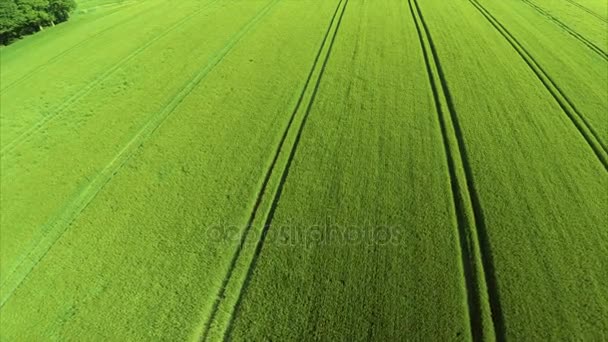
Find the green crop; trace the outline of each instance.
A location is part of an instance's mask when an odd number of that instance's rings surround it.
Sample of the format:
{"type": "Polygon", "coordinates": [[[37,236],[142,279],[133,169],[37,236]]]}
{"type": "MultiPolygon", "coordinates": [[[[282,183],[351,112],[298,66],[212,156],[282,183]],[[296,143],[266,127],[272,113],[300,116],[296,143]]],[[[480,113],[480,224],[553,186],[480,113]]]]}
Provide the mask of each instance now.
{"type": "Polygon", "coordinates": [[[600,340],[608,338],[608,299],[606,295],[608,252],[608,22],[605,2],[593,0],[451,0],[182,0],[81,0],[72,19],[2,48],[0,82],[0,339],[9,341],[54,340],[235,340],[239,341],[362,340],[494,341],[499,340],[600,340]]]}

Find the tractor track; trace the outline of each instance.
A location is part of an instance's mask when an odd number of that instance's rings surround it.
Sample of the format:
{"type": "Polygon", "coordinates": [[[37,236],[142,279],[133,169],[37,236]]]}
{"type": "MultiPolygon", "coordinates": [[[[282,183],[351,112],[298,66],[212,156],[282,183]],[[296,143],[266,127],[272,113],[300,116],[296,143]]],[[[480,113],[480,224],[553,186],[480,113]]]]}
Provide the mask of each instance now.
{"type": "Polygon", "coordinates": [[[334,45],[349,0],[340,0],[344,4],[340,12],[333,34],[329,43],[327,53],[321,65],[319,75],[312,90],[310,101],[306,104],[306,108],[300,125],[296,134],[294,142],[287,158],[286,164],[281,174],[277,188],[272,199],[271,205],[255,247],[255,250],[250,263],[249,263],[243,284],[240,290],[235,304],[224,332],[223,340],[228,340],[234,328],[234,323],[242,304],[245,295],[249,287],[266,238],[271,226],[289,171],[292,162],[294,158],[305,127],[317,94],[322,79],[334,45]]]}
{"type": "Polygon", "coordinates": [[[467,299],[471,337],[475,341],[496,340],[501,341],[505,339],[504,320],[496,281],[492,251],[488,238],[483,211],[474,182],[463,135],[458,118],[431,34],[416,0],[408,0],[412,16],[415,23],[438,116],[449,175],[459,240],[459,244],[467,299]]]}
{"type": "Polygon", "coordinates": [[[324,36],[306,80],[289,120],[277,147],[270,165],[266,173],[260,189],[256,198],[255,204],[239,241],[239,243],[231,260],[229,267],[213,305],[211,313],[205,324],[205,326],[201,341],[207,341],[209,338],[209,334],[212,324],[215,320],[222,300],[225,296],[227,288],[242,252],[243,248],[252,228],[261,203],[284,145],[290,131],[293,123],[302,104],[306,93],[313,78],[314,73],[316,69],[329,36],[331,29],[339,11],[341,3],[345,0],[339,0],[324,36]]]}
{"type": "Polygon", "coordinates": [[[566,1],[579,8],[591,15],[604,22],[604,23],[608,23],[608,19],[600,15],[588,8],[580,4],[573,0],[566,0],[566,1]]]}
{"type": "Polygon", "coordinates": [[[592,42],[571,28],[560,20],[529,0],[521,0],[525,3],[537,11],[541,15],[548,19],[554,23],[566,32],[593,51],[606,61],[608,61],[608,54],[592,42]]]}

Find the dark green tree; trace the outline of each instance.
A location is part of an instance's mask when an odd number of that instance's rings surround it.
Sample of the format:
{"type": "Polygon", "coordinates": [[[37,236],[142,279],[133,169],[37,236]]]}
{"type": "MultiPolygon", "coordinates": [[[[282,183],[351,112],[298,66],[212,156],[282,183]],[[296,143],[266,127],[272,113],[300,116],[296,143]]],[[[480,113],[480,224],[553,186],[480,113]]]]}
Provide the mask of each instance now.
{"type": "Polygon", "coordinates": [[[68,20],[70,13],[76,8],[76,4],[75,0],[0,0],[0,44],[6,45],[15,39],[20,38],[21,36],[43,30],[45,26],[51,25],[68,20]]]}
{"type": "Polygon", "coordinates": [[[67,21],[71,12],[76,8],[76,4],[75,0],[49,0],[49,4],[48,13],[52,16],[51,21],[53,25],[57,22],[62,22],[67,21]]]}
{"type": "Polygon", "coordinates": [[[15,38],[17,32],[24,22],[24,18],[17,5],[15,0],[0,0],[0,44],[8,44],[11,40],[15,38]]]}
{"type": "Polygon", "coordinates": [[[51,18],[48,12],[49,4],[49,0],[17,0],[17,4],[21,13],[22,13],[25,18],[27,25],[23,27],[23,34],[31,33],[39,30],[43,30],[44,25],[50,24],[51,18]]]}

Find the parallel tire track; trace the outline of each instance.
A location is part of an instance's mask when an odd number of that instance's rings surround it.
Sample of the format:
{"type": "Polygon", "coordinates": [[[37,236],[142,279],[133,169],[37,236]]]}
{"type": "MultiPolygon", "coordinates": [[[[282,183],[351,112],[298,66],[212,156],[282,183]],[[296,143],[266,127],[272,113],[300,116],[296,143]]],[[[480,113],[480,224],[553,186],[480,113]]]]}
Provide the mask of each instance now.
{"type": "Polygon", "coordinates": [[[122,67],[131,61],[161,39],[180,27],[210,6],[220,0],[212,0],[167,28],[163,32],[135,50],[101,75],[86,85],[79,91],[70,97],[52,110],[40,120],[26,130],[0,150],[0,157],[2,158],[26,141],[31,135],[37,132],[47,124],[51,122],[58,117],[68,108],[90,92],[99,84],[107,79],[122,67]]]}
{"type": "Polygon", "coordinates": [[[604,168],[608,171],[608,149],[602,141],[597,133],[582,114],[578,111],[574,105],[540,65],[515,37],[486,9],[476,0],[468,0],[486,19],[510,44],[535,74],[553,97],[563,111],[568,117],[590,147],[604,168]]]}
{"type": "Polygon", "coordinates": [[[212,324],[215,320],[222,300],[225,296],[227,288],[242,252],[243,248],[252,228],[261,203],[280,155],[293,123],[300,108],[318,65],[325,46],[341,5],[344,0],[339,0],[326,31],[304,85],[285,129],[275,151],[273,158],[264,178],[251,213],[240,239],[239,244],[233,255],[227,272],[222,282],[221,286],[214,302],[210,316],[206,322],[203,334],[201,340],[206,342],[209,338],[209,333],[212,324]]]}
{"type": "Polygon", "coordinates": [[[56,220],[50,223],[51,229],[50,235],[42,239],[38,244],[7,278],[1,286],[2,290],[2,298],[0,298],[0,309],[7,301],[53,246],[61,237],[73,222],[87,207],[97,195],[135,154],[138,150],[166,120],[184,100],[222,60],[247,33],[251,31],[279,0],[272,0],[261,9],[241,30],[237,32],[222,50],[218,52],[214,60],[207,64],[192,78],[179,91],[161,110],[153,115],[148,121],[97,175],[71,202],[56,220]]]}
{"type": "Polygon", "coordinates": [[[419,40],[425,63],[427,74],[433,95],[435,107],[439,118],[440,127],[448,168],[453,198],[455,215],[457,216],[457,226],[458,230],[462,265],[465,284],[469,314],[471,336],[475,342],[483,340],[483,328],[481,308],[481,296],[477,290],[478,286],[476,283],[479,278],[475,271],[475,267],[471,264],[473,259],[471,255],[471,247],[468,242],[466,229],[469,224],[464,211],[462,200],[463,196],[459,188],[458,181],[455,170],[455,162],[450,151],[450,145],[448,139],[447,125],[442,108],[443,106],[440,99],[440,91],[437,87],[431,66],[430,56],[427,50],[421,27],[412,6],[412,1],[408,0],[411,14],[415,24],[419,40]]]}
{"type": "Polygon", "coordinates": [[[588,8],[580,4],[573,0],[565,0],[567,1],[573,5],[579,8],[593,16],[597,18],[606,23],[608,23],[608,19],[600,15],[588,8]]]}
{"type": "Polygon", "coordinates": [[[602,49],[574,30],[560,20],[529,0],[521,0],[525,3],[534,9],[540,14],[553,22],[558,26],[589,48],[597,54],[603,59],[608,61],[608,54],[602,50],[602,49]]]}
{"type": "MultiPolygon", "coordinates": [[[[20,83],[30,78],[42,69],[43,69],[50,64],[64,56],[73,50],[89,42],[93,39],[110,30],[141,16],[142,15],[150,11],[160,5],[158,4],[149,8],[142,12],[137,13],[128,17],[114,25],[106,28],[92,35],[87,37],[81,41],[69,47],[65,50],[54,56],[42,64],[29,71],[21,77],[2,88],[0,92],[4,92],[9,90],[20,83]]],[[[94,21],[100,20],[112,14],[119,12],[123,8],[118,8],[117,10],[107,14],[100,18],[94,21]]]]}
{"type": "Polygon", "coordinates": [[[255,251],[251,261],[248,266],[246,275],[235,305],[233,309],[224,334],[224,340],[228,340],[234,328],[234,323],[242,304],[245,295],[249,287],[266,238],[270,228],[292,163],[313,105],[322,79],[334,45],[349,0],[340,0],[344,4],[341,9],[333,34],[329,43],[327,53],[321,67],[318,77],[312,90],[310,101],[306,104],[306,108],[300,125],[298,129],[284,168],[282,171],[277,188],[272,199],[272,203],[256,245],[255,251]]]}
{"type": "Polygon", "coordinates": [[[429,30],[416,0],[408,0],[411,13],[416,27],[437,112],[449,173],[454,205],[465,284],[469,314],[471,337],[474,341],[497,340],[504,340],[505,335],[503,318],[495,276],[494,264],[486,229],[484,215],[472,176],[472,172],[469,162],[463,135],[444,74],[429,30]]]}

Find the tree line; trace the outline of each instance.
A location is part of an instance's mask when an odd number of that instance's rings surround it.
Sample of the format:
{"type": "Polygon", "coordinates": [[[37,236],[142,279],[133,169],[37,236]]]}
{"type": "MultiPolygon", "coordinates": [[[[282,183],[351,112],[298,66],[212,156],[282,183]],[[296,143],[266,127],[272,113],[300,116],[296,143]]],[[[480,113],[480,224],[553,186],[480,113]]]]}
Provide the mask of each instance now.
{"type": "Polygon", "coordinates": [[[0,0],[0,44],[6,45],[23,36],[43,30],[45,26],[53,26],[58,23],[68,20],[70,13],[76,8],[76,4],[75,0],[0,0]]]}

